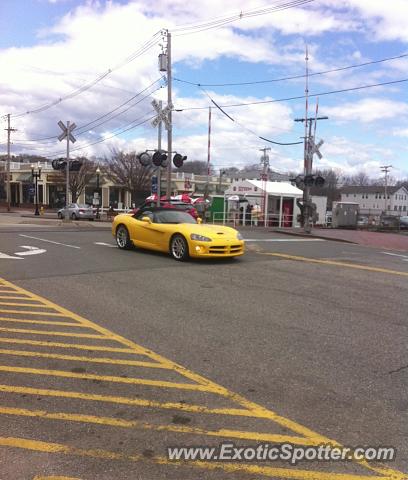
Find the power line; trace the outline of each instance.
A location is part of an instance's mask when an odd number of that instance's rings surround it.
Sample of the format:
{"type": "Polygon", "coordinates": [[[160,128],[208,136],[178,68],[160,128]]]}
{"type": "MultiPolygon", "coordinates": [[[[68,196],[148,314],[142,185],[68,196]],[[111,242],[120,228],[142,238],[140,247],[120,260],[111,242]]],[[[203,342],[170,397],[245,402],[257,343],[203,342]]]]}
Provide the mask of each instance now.
{"type": "Polygon", "coordinates": [[[29,114],[42,112],[50,108],[76,96],[90,89],[109,75],[116,70],[131,62],[157,44],[156,37],[161,33],[158,31],[136,51],[113,67],[107,70],[92,81],[86,83],[80,87],[50,103],[40,106],[28,111],[12,115],[15,119],[29,114]]]}
{"type": "Polygon", "coordinates": [[[279,142],[265,138],[265,137],[260,136],[252,130],[236,121],[236,120],[224,111],[211,97],[204,89],[202,89],[204,92],[215,106],[228,118],[233,122],[240,126],[242,128],[246,130],[250,133],[256,136],[260,139],[272,144],[284,146],[288,146],[302,144],[303,142],[304,141],[299,142],[295,142],[285,143],[279,142]]]}
{"type": "MultiPolygon", "coordinates": [[[[127,132],[150,121],[156,116],[156,111],[155,114],[139,122],[140,118],[135,120],[123,127],[121,127],[121,130],[112,135],[84,145],[71,149],[71,151],[75,151],[82,150],[90,146],[101,143],[127,132]],[[135,121],[140,123],[136,123],[134,126],[135,121]]],[[[65,151],[59,151],[48,155],[44,155],[44,158],[52,158],[66,154],[65,151]]],[[[153,113],[152,111],[145,115],[153,113]]],[[[30,151],[30,149],[27,150],[30,151]]]]}
{"type": "Polygon", "coordinates": [[[258,9],[249,10],[245,12],[241,11],[237,14],[234,14],[227,17],[220,17],[198,24],[187,25],[174,28],[171,32],[176,36],[187,35],[197,33],[215,28],[219,28],[233,22],[241,20],[244,18],[249,18],[264,15],[297,7],[313,2],[315,0],[295,0],[287,2],[277,2],[274,6],[258,9]]]}
{"type": "MultiPolygon", "coordinates": [[[[89,130],[83,130],[90,125],[106,117],[129,103],[150,88],[155,84],[164,78],[162,77],[153,82],[147,87],[141,91],[134,95],[126,101],[109,112],[95,119],[88,123],[78,127],[78,132],[76,136],[89,132],[90,128],[89,130]]],[[[117,114],[96,125],[92,125],[92,129],[96,128],[121,115],[141,102],[147,98],[162,87],[159,87],[154,90],[141,98],[140,100],[132,104],[127,108],[123,110],[117,114]]],[[[19,145],[23,145],[27,142],[41,142],[47,140],[54,140],[59,137],[56,134],[55,136],[47,137],[36,139],[28,139],[21,142],[14,142],[19,145]]]]}
{"type": "MultiPolygon", "coordinates": [[[[344,93],[348,92],[361,90],[376,87],[397,84],[405,82],[408,82],[408,78],[406,79],[396,80],[392,81],[384,82],[356,87],[323,92],[311,94],[309,94],[309,97],[316,97],[340,93],[344,93]]],[[[287,101],[303,99],[305,98],[305,95],[296,96],[283,98],[279,99],[258,101],[232,104],[220,105],[220,107],[225,108],[247,106],[261,104],[267,104],[287,101]]],[[[190,110],[201,110],[208,109],[208,105],[204,107],[181,107],[176,109],[177,111],[190,110]]]]}
{"type": "MultiPolygon", "coordinates": [[[[183,83],[199,87],[215,87],[238,86],[253,85],[271,83],[291,80],[305,78],[305,74],[300,74],[298,75],[290,76],[272,79],[254,81],[242,82],[220,83],[204,84],[206,83],[197,83],[190,81],[173,77],[173,80],[183,83]]],[[[335,68],[319,72],[309,73],[309,77],[314,76],[323,75],[336,72],[372,65],[394,60],[408,57],[408,52],[397,56],[374,60],[358,64],[354,64],[346,66],[340,67],[335,68]]]]}

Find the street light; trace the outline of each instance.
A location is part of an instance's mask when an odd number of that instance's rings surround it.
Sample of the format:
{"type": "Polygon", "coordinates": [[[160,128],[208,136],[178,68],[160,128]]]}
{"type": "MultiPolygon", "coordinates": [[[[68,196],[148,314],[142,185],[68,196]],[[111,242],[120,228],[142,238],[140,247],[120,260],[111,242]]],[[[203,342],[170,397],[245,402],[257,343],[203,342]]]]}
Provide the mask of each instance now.
{"type": "Polygon", "coordinates": [[[96,219],[98,219],[100,218],[99,211],[100,202],[99,195],[99,189],[100,175],[101,171],[98,164],[98,166],[96,170],[96,187],[98,194],[97,202],[97,206],[96,219]]]}
{"type": "Polygon", "coordinates": [[[38,162],[37,165],[37,171],[35,171],[35,167],[32,163],[31,166],[31,170],[33,179],[35,179],[35,215],[38,216],[40,215],[38,205],[38,181],[41,177],[41,169],[40,162],[38,162]]]}

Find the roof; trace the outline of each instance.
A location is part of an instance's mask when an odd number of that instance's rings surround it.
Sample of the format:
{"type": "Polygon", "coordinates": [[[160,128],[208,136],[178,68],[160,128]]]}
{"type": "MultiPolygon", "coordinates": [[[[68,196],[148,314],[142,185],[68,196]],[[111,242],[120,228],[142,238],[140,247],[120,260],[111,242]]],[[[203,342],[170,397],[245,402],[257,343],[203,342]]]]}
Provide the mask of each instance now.
{"type": "Polygon", "coordinates": [[[288,182],[273,182],[269,181],[265,182],[260,180],[246,180],[250,183],[262,191],[266,190],[269,195],[286,196],[294,196],[303,197],[303,191],[299,189],[295,186],[288,182]]]}
{"type": "MultiPolygon", "coordinates": [[[[377,186],[345,186],[339,189],[341,194],[356,193],[374,193],[372,194],[379,193],[383,193],[384,191],[384,186],[381,185],[377,186]]],[[[403,187],[401,186],[388,186],[387,189],[387,193],[389,194],[393,194],[401,188],[403,187]]]]}

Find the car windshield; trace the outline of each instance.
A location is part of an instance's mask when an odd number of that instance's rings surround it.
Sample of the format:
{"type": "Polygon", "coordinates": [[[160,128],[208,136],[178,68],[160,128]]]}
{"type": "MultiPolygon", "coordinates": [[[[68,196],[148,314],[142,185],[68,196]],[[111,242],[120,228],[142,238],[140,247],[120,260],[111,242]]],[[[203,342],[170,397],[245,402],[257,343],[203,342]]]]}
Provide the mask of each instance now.
{"type": "Polygon", "coordinates": [[[169,210],[165,209],[166,210],[160,210],[155,213],[155,222],[158,223],[174,224],[185,223],[196,223],[195,219],[189,214],[182,211],[173,210],[169,210]]]}

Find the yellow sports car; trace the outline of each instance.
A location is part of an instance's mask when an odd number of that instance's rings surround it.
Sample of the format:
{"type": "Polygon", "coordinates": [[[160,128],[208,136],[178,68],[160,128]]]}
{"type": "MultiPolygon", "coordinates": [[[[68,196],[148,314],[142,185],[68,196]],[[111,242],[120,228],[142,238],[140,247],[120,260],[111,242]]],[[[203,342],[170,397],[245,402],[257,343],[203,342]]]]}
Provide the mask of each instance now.
{"type": "Polygon", "coordinates": [[[233,257],[242,255],[244,251],[244,241],[240,233],[236,230],[227,226],[206,225],[202,224],[200,219],[196,220],[189,214],[181,210],[170,208],[158,208],[146,207],[133,214],[120,214],[115,217],[112,226],[112,233],[115,238],[119,248],[124,249],[134,246],[170,253],[175,260],[182,261],[190,257],[233,257]]]}

